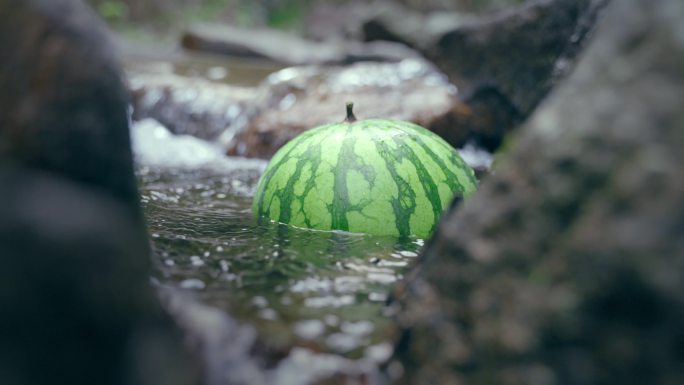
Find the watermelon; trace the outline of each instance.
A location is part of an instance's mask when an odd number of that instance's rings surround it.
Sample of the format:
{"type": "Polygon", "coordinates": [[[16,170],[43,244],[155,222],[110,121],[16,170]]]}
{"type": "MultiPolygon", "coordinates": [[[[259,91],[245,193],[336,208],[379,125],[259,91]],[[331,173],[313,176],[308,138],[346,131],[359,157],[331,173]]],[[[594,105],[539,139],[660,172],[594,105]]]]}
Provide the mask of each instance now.
{"type": "Polygon", "coordinates": [[[473,170],[461,159],[456,150],[437,135],[413,123],[395,120],[378,119],[356,120],[352,110],[353,106],[350,102],[347,106],[347,117],[343,122],[321,126],[308,130],[291,140],[276,153],[267,166],[258,184],[253,203],[253,212],[256,217],[300,227],[323,230],[338,230],[383,235],[426,238],[432,233],[442,213],[456,196],[467,196],[476,189],[476,181],[473,170]]]}

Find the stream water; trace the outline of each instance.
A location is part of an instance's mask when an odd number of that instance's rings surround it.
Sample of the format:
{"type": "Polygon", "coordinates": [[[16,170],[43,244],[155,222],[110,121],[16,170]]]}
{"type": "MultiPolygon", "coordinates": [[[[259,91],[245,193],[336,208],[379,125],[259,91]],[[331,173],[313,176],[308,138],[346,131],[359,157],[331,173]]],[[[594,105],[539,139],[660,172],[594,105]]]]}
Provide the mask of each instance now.
{"type": "Polygon", "coordinates": [[[424,241],[338,232],[312,231],[254,219],[251,210],[252,196],[266,161],[226,157],[211,144],[188,136],[172,136],[162,126],[152,121],[142,121],[134,126],[134,139],[143,204],[153,242],[157,279],[161,284],[187,292],[196,300],[255,328],[261,344],[270,358],[282,358],[301,353],[326,357],[325,366],[307,365],[296,376],[279,376],[274,383],[302,384],[347,370],[366,373],[388,359],[391,353],[392,326],[387,316],[386,300],[392,286],[404,273],[418,254],[424,241]]]}
{"type": "MultiPolygon", "coordinates": [[[[258,339],[259,369],[243,373],[244,384],[301,385],[316,383],[377,383],[378,367],[391,357],[394,331],[386,303],[393,285],[408,271],[423,245],[422,239],[402,239],[341,232],[313,231],[255,219],[251,210],[252,197],[266,162],[261,160],[226,157],[221,145],[185,135],[172,135],[165,127],[153,120],[148,119],[134,123],[132,134],[142,201],[153,242],[157,284],[188,294],[194,300],[248,327],[258,339]]],[[[129,70],[146,72],[157,68],[177,74],[199,73],[202,80],[211,80],[213,65],[204,63],[147,63],[143,60],[129,63],[129,70]]],[[[489,166],[490,155],[467,147],[460,152],[469,164],[489,166]]],[[[256,74],[236,76],[253,83],[268,72],[259,68],[256,74]]],[[[238,71],[226,66],[227,82],[231,83],[238,71]]],[[[242,359],[256,353],[248,345],[239,353],[242,359]]],[[[196,103],[212,101],[206,98],[198,98],[196,103]]],[[[228,376],[238,375],[234,370],[228,376]]]]}

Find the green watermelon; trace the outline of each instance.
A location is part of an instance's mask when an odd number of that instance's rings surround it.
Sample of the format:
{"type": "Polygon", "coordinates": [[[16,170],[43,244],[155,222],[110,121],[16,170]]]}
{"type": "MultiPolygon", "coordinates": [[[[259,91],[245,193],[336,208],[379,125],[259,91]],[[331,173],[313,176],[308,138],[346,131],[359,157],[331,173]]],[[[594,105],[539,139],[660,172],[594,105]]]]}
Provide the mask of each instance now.
{"type": "Polygon", "coordinates": [[[473,170],[461,159],[456,150],[437,135],[415,124],[396,120],[372,119],[357,121],[352,112],[353,106],[350,102],[347,106],[347,118],[343,122],[321,126],[304,132],[283,146],[272,158],[258,184],[253,203],[253,212],[258,219],[263,218],[300,227],[324,230],[338,230],[405,237],[411,236],[426,238],[432,233],[442,212],[447,208],[455,195],[467,196],[476,189],[476,181],[473,170]]]}

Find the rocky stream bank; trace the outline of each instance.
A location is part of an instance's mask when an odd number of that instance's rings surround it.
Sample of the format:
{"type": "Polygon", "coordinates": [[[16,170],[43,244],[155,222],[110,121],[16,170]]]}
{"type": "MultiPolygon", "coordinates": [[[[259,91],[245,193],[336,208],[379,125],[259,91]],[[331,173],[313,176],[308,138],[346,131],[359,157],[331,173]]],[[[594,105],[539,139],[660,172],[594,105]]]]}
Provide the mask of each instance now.
{"type": "Polygon", "coordinates": [[[684,293],[684,177],[681,173],[684,117],[680,104],[684,97],[684,6],[678,1],[533,0],[487,14],[421,13],[386,4],[363,12],[342,45],[271,33],[249,47],[250,30],[195,28],[180,39],[187,49],[210,51],[160,58],[124,50],[123,71],[104,25],[81,3],[70,0],[0,0],[0,46],[12,48],[0,64],[0,309],[0,383],[5,384],[343,384],[678,384],[682,383],[684,293]],[[307,128],[341,118],[345,101],[355,100],[359,116],[412,120],[436,132],[470,157],[482,177],[479,192],[466,202],[455,201],[431,240],[406,243],[346,235],[289,234],[281,226],[254,226],[248,219],[250,194],[264,162],[242,158],[268,158],[284,143],[307,128]],[[130,149],[129,101],[132,105],[134,153],[130,149]],[[487,152],[499,150],[493,172],[487,152]]]}

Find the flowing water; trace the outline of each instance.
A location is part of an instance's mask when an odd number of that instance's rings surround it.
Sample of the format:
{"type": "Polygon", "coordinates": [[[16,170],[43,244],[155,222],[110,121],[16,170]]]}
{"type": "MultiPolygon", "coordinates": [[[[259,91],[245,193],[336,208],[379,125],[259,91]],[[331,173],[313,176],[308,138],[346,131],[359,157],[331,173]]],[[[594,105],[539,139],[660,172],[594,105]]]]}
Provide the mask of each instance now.
{"type": "Polygon", "coordinates": [[[264,161],[225,157],[210,144],[191,137],[172,136],[160,125],[147,121],[134,126],[134,139],[143,204],[153,242],[157,279],[163,285],[187,292],[196,300],[255,328],[262,347],[271,359],[288,357],[294,354],[326,357],[325,369],[306,364],[301,370],[313,372],[275,378],[275,383],[302,384],[337,373],[345,368],[356,371],[372,371],[374,366],[387,360],[391,353],[392,325],[389,320],[385,303],[392,286],[405,272],[415,258],[423,242],[418,239],[399,239],[341,232],[312,231],[266,221],[260,223],[252,217],[251,204],[256,185],[265,165],[264,161]],[[330,365],[330,358],[338,358],[337,364],[330,365]]]}
{"type": "MultiPolygon", "coordinates": [[[[216,351],[229,357],[218,366],[227,366],[228,383],[283,385],[302,385],[314,383],[380,383],[377,367],[387,362],[392,353],[394,331],[387,300],[393,286],[406,273],[417,256],[423,243],[421,239],[400,239],[342,232],[313,231],[255,219],[251,211],[252,198],[259,178],[266,165],[266,161],[225,157],[220,145],[185,135],[173,135],[161,124],[149,119],[134,123],[133,143],[143,204],[153,242],[157,284],[186,294],[196,302],[235,321],[227,329],[243,330],[236,333],[250,336],[247,343],[238,344],[234,333],[228,338],[225,331],[211,337],[216,351]],[[222,353],[230,344],[231,354],[222,353]]],[[[488,167],[492,157],[470,146],[460,153],[474,167],[488,167]]],[[[202,80],[211,80],[212,65],[190,65],[202,80]]],[[[163,71],[187,74],[188,66],[166,63],[163,71]]],[[[204,111],[211,108],[199,104],[213,102],[212,98],[195,98],[191,109],[204,111]]],[[[157,65],[146,65],[143,71],[135,61],[128,66],[144,73],[157,65]]],[[[239,76],[252,83],[266,74],[265,70],[250,77],[239,76]]],[[[401,369],[390,364],[388,373],[400,373],[401,369]]],[[[227,67],[227,74],[240,73],[234,67],[227,67]]]]}

